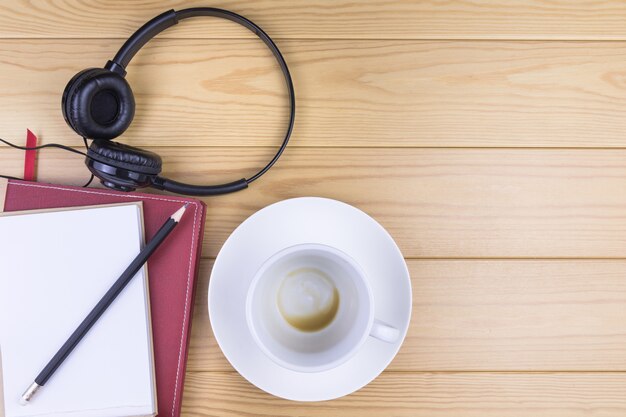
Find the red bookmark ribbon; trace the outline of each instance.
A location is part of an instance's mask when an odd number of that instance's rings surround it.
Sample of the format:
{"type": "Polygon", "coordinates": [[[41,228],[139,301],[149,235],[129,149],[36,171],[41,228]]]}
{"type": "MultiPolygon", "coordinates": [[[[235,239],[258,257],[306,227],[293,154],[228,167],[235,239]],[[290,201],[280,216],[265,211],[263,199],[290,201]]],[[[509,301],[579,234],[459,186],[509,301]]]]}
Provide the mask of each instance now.
{"type": "MultiPolygon", "coordinates": [[[[27,181],[35,181],[35,171],[37,150],[25,150],[24,170],[24,174],[23,178],[27,181]]],[[[27,134],[26,147],[32,148],[37,146],[37,142],[38,140],[36,135],[27,128],[27,134]]]]}

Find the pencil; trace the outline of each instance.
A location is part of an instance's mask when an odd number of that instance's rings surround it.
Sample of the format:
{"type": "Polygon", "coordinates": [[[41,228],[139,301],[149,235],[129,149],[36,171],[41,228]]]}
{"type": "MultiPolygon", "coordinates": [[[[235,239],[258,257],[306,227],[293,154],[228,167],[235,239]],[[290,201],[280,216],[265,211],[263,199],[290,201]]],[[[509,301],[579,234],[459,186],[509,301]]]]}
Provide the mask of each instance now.
{"type": "Polygon", "coordinates": [[[173,214],[168,219],[158,231],[148,244],[144,247],[112,286],[105,294],[39,374],[21,397],[21,404],[26,405],[33,397],[40,388],[45,385],[50,378],[97,321],[106,310],[137,273],[142,267],[153,253],[174,229],[180,221],[189,203],[187,203],[173,214]]]}

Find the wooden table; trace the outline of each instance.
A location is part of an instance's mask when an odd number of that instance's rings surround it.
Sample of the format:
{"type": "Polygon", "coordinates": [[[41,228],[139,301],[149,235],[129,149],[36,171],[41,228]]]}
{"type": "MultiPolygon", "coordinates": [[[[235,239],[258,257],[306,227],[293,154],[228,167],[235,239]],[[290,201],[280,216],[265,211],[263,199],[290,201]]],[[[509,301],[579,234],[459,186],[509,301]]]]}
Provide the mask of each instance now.
{"type": "MultiPolygon", "coordinates": [[[[205,5],[228,8],[254,20],[276,39],[290,65],[296,86],[298,113],[293,142],[278,165],[245,193],[205,199],[209,209],[183,408],[185,416],[624,416],[626,405],[626,1],[488,1],[321,1],[184,1],[4,0],[0,5],[0,136],[20,143],[28,126],[46,143],[59,142],[80,148],[82,142],[64,123],[59,105],[64,84],[80,69],[104,64],[136,27],[165,9],[205,5]],[[413,280],[413,316],[407,340],[388,370],[363,390],[336,401],[308,404],[278,400],[248,384],[225,360],[212,336],[207,315],[207,285],[213,258],[230,232],[251,213],[277,200],[310,195],[336,198],[358,206],[379,220],[394,236],[407,259],[413,280]]],[[[137,115],[123,142],[157,151],[165,159],[165,174],[200,183],[246,176],[272,153],[282,133],[287,114],[286,97],[279,70],[261,42],[230,22],[202,20],[175,27],[146,47],[134,60],[127,75],[136,95],[137,115]]],[[[40,153],[39,180],[81,185],[88,176],[80,156],[53,150],[40,153]]],[[[1,147],[0,173],[19,176],[23,154],[1,147]]]]}

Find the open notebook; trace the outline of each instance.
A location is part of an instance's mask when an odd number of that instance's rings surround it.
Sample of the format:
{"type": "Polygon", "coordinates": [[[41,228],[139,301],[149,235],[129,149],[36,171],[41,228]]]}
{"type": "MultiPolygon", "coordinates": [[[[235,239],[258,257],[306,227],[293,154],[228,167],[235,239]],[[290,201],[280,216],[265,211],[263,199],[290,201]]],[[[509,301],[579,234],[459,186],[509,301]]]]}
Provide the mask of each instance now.
{"type": "Polygon", "coordinates": [[[138,253],[144,240],[141,202],[117,205],[0,214],[0,328],[1,384],[0,417],[97,417],[154,416],[157,410],[147,273],[145,266],[127,286],[73,352],[27,406],[19,405],[21,395],[52,356],[138,253]]]}

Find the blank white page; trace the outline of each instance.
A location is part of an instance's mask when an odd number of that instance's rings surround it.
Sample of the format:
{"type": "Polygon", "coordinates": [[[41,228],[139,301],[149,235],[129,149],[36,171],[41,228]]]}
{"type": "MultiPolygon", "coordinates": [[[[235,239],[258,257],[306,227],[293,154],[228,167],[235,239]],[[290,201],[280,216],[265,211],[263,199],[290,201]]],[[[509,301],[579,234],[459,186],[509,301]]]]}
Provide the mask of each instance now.
{"type": "Polygon", "coordinates": [[[143,228],[141,204],[130,204],[0,216],[0,349],[2,369],[5,417],[96,417],[151,416],[156,414],[156,395],[146,267],[139,272],[111,305],[56,372],[27,405],[19,405],[21,395],[47,363],[139,252],[143,245],[143,228]]]}

